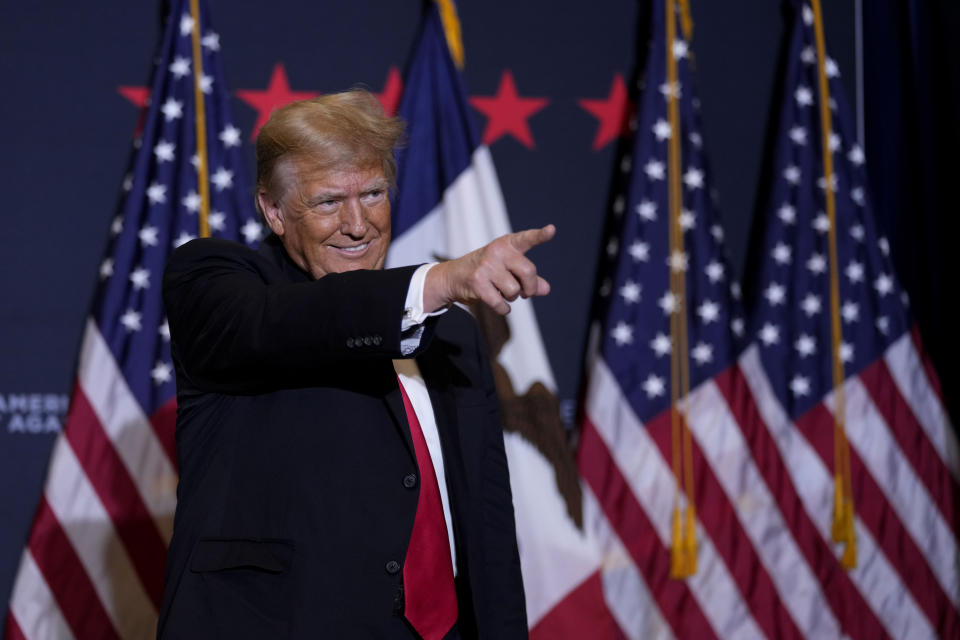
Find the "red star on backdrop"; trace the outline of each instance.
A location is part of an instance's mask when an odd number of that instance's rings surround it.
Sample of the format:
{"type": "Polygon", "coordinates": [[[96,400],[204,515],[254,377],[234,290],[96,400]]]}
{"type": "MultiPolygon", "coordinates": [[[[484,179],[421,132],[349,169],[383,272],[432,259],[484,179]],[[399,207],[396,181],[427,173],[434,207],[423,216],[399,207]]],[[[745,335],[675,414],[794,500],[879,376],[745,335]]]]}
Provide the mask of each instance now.
{"type": "Polygon", "coordinates": [[[391,66],[388,73],[382,92],[375,94],[379,100],[384,110],[389,117],[395,115],[402,93],[402,79],[399,71],[396,66],[391,66]]]}
{"type": "Polygon", "coordinates": [[[607,99],[583,99],[578,101],[579,105],[598,119],[598,127],[593,143],[593,150],[600,150],[619,136],[629,134],[629,123],[633,108],[622,75],[618,73],[614,77],[607,99]]]}
{"type": "Polygon", "coordinates": [[[294,91],[290,89],[283,63],[277,63],[274,67],[268,86],[265,90],[237,90],[236,95],[259,113],[251,135],[251,140],[255,139],[259,130],[267,121],[274,110],[280,107],[295,101],[312,98],[321,95],[317,92],[301,91],[294,91]]]}
{"type": "Polygon", "coordinates": [[[138,108],[142,108],[146,107],[149,99],[150,90],[148,87],[128,86],[118,86],[117,92],[138,108]]]}
{"type": "Polygon", "coordinates": [[[490,145],[504,135],[510,134],[529,149],[536,147],[532,135],[526,120],[545,107],[550,101],[545,98],[522,98],[518,96],[512,72],[507,70],[503,72],[496,96],[470,97],[471,104],[488,118],[487,124],[483,134],[483,143],[490,145]]]}

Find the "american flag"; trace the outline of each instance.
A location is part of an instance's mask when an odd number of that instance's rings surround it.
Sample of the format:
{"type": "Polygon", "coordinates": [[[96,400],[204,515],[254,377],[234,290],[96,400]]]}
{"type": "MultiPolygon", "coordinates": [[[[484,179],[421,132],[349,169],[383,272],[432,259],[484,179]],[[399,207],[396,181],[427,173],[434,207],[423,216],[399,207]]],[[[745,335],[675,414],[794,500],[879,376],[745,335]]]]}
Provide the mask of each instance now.
{"type": "Polygon", "coordinates": [[[663,26],[671,1],[654,3],[654,30],[640,114],[632,183],[602,333],[594,347],[579,456],[590,520],[605,553],[604,595],[626,637],[808,637],[813,638],[956,637],[958,595],[955,519],[957,448],[934,373],[911,326],[891,269],[886,242],[876,236],[868,202],[862,151],[854,142],[835,62],[825,57],[822,64],[829,81],[834,127],[827,137],[837,178],[825,180],[822,154],[814,7],[798,6],[787,69],[770,209],[760,250],[758,287],[742,350],[735,288],[730,291],[705,187],[692,84],[686,43],[681,39],[668,48],[663,26]],[[698,561],[695,573],[683,580],[669,577],[672,509],[682,491],[671,472],[669,351],[675,348],[664,313],[670,308],[686,314],[689,328],[690,394],[680,404],[691,430],[698,561]],[[848,571],[840,563],[845,547],[832,541],[834,490],[834,405],[830,313],[840,313],[842,340],[837,346],[844,365],[845,424],[855,510],[856,565],[848,571]],[[667,141],[677,133],[668,127],[664,94],[679,94],[683,144],[683,201],[690,214],[684,235],[689,254],[669,263],[684,268],[687,300],[670,300],[667,284],[667,141]],[[835,194],[840,308],[831,310],[826,188],[835,194]],[[665,81],[666,52],[678,61],[679,85],[665,81]]]}
{"type": "Polygon", "coordinates": [[[172,530],[177,479],[174,434],[176,402],[168,329],[161,302],[160,283],[165,262],[173,248],[198,235],[201,200],[198,177],[205,162],[209,179],[209,227],[214,236],[256,244],[262,234],[244,177],[240,131],[232,123],[220,57],[220,40],[209,19],[206,3],[201,0],[198,33],[203,71],[198,77],[193,52],[194,21],[188,0],[172,2],[151,84],[151,98],[141,136],[135,140],[131,172],[124,178],[120,212],[111,224],[109,245],[99,269],[99,282],[83,334],[77,374],[65,427],[54,444],[45,485],[12,592],[5,630],[6,638],[153,638],[163,591],[165,555],[172,530]],[[196,145],[195,80],[202,90],[206,130],[206,158],[199,157],[196,145]]]}

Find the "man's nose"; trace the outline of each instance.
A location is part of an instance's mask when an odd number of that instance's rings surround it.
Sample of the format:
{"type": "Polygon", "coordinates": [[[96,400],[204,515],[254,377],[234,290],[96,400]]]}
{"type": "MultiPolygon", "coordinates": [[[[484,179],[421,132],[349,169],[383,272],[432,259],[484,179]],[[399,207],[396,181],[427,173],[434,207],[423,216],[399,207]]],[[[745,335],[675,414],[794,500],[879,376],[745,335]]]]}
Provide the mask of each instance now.
{"type": "Polygon", "coordinates": [[[341,211],[340,230],[342,234],[357,238],[363,237],[366,233],[367,225],[367,221],[363,207],[357,199],[350,198],[344,202],[344,206],[341,211]]]}

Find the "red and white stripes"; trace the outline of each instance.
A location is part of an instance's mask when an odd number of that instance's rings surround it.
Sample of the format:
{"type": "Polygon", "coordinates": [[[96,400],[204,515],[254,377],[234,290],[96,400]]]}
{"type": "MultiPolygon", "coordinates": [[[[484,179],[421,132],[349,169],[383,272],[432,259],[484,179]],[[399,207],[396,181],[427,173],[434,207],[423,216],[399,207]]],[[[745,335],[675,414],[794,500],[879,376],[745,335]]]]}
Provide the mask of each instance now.
{"type": "Polygon", "coordinates": [[[78,375],[65,428],[55,443],[44,491],[11,597],[6,633],[11,637],[144,638],[153,636],[162,596],[165,555],[172,530],[175,501],[176,473],[174,463],[126,383],[94,321],[88,320],[82,346],[78,375]]]}

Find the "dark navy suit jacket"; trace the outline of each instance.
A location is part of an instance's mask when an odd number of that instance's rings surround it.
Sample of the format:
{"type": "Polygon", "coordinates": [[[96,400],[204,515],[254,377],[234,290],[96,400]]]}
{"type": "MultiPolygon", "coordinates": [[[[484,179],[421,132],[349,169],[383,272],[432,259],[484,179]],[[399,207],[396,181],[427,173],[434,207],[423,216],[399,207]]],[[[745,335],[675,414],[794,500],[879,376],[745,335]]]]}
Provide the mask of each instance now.
{"type": "MultiPolygon", "coordinates": [[[[418,501],[418,468],[391,359],[400,358],[400,321],[413,268],[331,274],[314,281],[289,259],[276,237],[269,237],[257,251],[217,239],[194,240],[174,252],[164,273],[164,302],[169,321],[178,388],[177,448],[180,479],[174,531],[167,561],[167,583],[157,631],[160,638],[415,638],[403,617],[402,568],[418,501]]],[[[441,440],[456,543],[459,632],[464,637],[501,639],[527,637],[526,618],[512,503],[499,414],[489,362],[472,316],[457,308],[427,321],[416,357],[431,397],[441,440]]]]}

